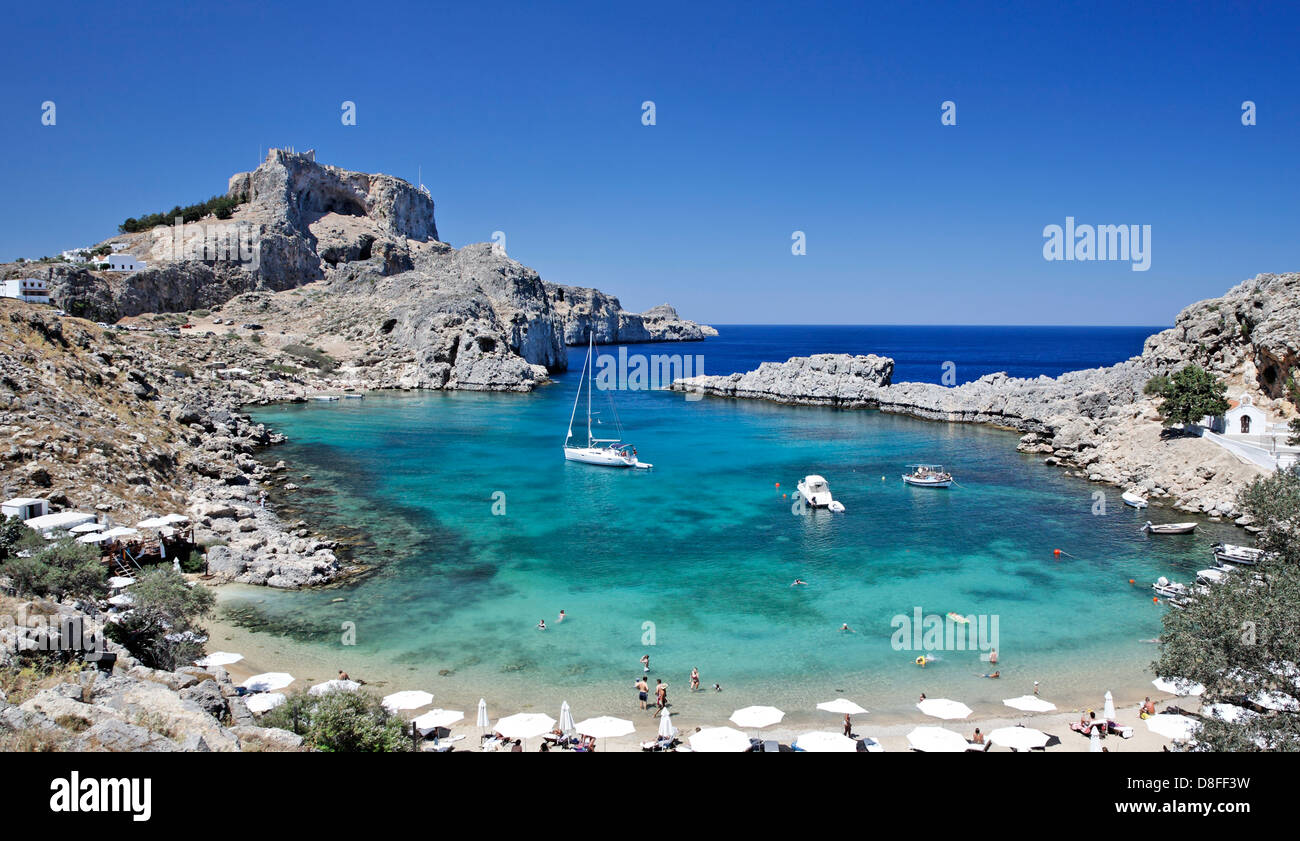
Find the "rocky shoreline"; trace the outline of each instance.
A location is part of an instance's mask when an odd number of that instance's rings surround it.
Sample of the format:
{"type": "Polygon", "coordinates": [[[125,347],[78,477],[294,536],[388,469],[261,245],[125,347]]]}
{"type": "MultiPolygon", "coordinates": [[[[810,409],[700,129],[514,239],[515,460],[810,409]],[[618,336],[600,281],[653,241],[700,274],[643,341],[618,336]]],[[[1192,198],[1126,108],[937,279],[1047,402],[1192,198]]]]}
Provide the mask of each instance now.
{"type": "Polygon", "coordinates": [[[1282,419],[1296,415],[1296,407],[1284,384],[1294,375],[1300,354],[1300,273],[1261,275],[1234,288],[1222,298],[1194,304],[1179,314],[1175,327],[1148,338],[1142,355],[1110,367],[1071,372],[1055,378],[1019,379],[998,372],[955,387],[916,382],[892,383],[893,361],[887,357],[824,354],[765,364],[751,372],[677,379],[672,390],[722,397],[767,400],[784,403],[872,409],[935,421],[987,424],[1022,432],[1019,451],[1044,455],[1046,463],[1071,469],[1089,480],[1140,489],[1160,505],[1249,524],[1236,509],[1236,491],[1264,472],[1202,438],[1165,434],[1156,409],[1158,401],[1142,393],[1149,379],[1168,374],[1190,363],[1201,365],[1227,383],[1232,396],[1244,393],[1282,419]]]}
{"type": "Polygon", "coordinates": [[[10,621],[0,623],[0,669],[18,670],[23,653],[60,651],[60,629],[78,626],[83,640],[100,639],[104,650],[115,657],[111,671],[100,671],[88,660],[85,668],[55,672],[19,697],[10,698],[0,691],[0,741],[13,750],[104,751],[116,752],[211,751],[303,751],[303,738],[291,732],[259,726],[225,669],[190,666],[168,671],[145,667],[122,646],[103,637],[103,621],[68,604],[0,597],[0,614],[10,621]]]}

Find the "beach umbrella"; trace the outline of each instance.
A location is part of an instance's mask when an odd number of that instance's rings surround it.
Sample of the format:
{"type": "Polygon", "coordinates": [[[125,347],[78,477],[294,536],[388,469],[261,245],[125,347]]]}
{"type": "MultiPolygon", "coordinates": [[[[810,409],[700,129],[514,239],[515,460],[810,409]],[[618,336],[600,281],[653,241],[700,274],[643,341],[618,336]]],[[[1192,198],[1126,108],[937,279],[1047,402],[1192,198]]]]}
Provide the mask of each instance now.
{"type": "Polygon", "coordinates": [[[1104,694],[1103,721],[1114,721],[1116,717],[1113,696],[1109,690],[1104,694]]]}
{"type": "Polygon", "coordinates": [[[112,576],[107,581],[107,585],[113,589],[121,589],[129,586],[135,583],[136,579],[132,577],[124,576],[112,576]]]}
{"type": "Polygon", "coordinates": [[[1201,684],[1182,678],[1158,678],[1152,681],[1153,685],[1161,691],[1178,696],[1199,696],[1205,691],[1205,687],[1201,684]]]}
{"type": "Polygon", "coordinates": [[[1266,709],[1283,712],[1293,712],[1300,711],[1300,703],[1294,698],[1282,692],[1276,691],[1260,691],[1249,697],[1251,702],[1266,709]]]}
{"type": "Polygon", "coordinates": [[[848,714],[852,715],[863,714],[867,714],[868,711],[850,700],[842,698],[838,698],[833,701],[819,703],[815,706],[818,710],[841,714],[848,714]]]}
{"type": "Polygon", "coordinates": [[[923,752],[965,752],[970,746],[962,735],[942,727],[932,726],[918,726],[907,735],[908,744],[915,750],[923,752]]]}
{"type": "Polygon", "coordinates": [[[241,686],[255,692],[270,692],[284,688],[293,683],[295,679],[288,673],[271,672],[254,675],[243,682],[241,686]]]}
{"type": "Polygon", "coordinates": [[[558,727],[564,734],[568,734],[574,731],[575,727],[570,707],[567,701],[563,701],[560,712],[558,727]]]}
{"type": "Polygon", "coordinates": [[[282,693],[260,693],[249,697],[246,701],[246,705],[249,710],[254,713],[264,713],[282,704],[286,701],[286,696],[282,693]]]}
{"type": "Polygon", "coordinates": [[[129,594],[123,593],[122,594],[116,595],[108,599],[108,603],[115,606],[124,607],[133,604],[134,600],[129,594]]]}
{"type": "Polygon", "coordinates": [[[735,711],[729,719],[739,727],[759,729],[779,723],[784,718],[784,712],[769,706],[749,706],[735,711]]]}
{"type": "Polygon", "coordinates": [[[354,692],[360,689],[361,684],[351,680],[333,679],[320,683],[316,684],[310,687],[309,694],[314,695],[323,695],[330,692],[337,691],[343,691],[354,692]]]}
{"type": "Polygon", "coordinates": [[[128,527],[117,527],[102,533],[103,538],[110,539],[116,539],[120,537],[126,537],[138,535],[139,531],[137,529],[128,527]]]}
{"type": "Polygon", "coordinates": [[[1056,705],[1033,695],[1026,695],[1010,699],[1003,700],[1003,704],[1009,707],[1020,710],[1030,712],[1044,712],[1051,711],[1056,709],[1056,705]]]}
{"type": "Polygon", "coordinates": [[[628,735],[635,731],[635,725],[630,721],[608,716],[601,716],[582,721],[575,726],[576,731],[582,735],[596,739],[603,738],[615,738],[628,735]]]}
{"type": "Polygon", "coordinates": [[[1173,714],[1158,714],[1147,717],[1146,722],[1150,731],[1175,741],[1181,741],[1190,739],[1193,733],[1200,725],[1196,720],[1188,716],[1173,714]]]}
{"type": "Polygon", "coordinates": [[[395,713],[402,710],[415,709],[432,703],[434,696],[430,693],[420,690],[408,690],[391,694],[383,698],[382,705],[391,712],[395,713]]]}
{"type": "Polygon", "coordinates": [[[145,520],[141,521],[136,524],[136,529],[157,529],[168,525],[168,521],[164,520],[161,518],[150,518],[145,520]]]}
{"type": "Polygon", "coordinates": [[[104,529],[104,525],[99,523],[85,523],[72,527],[69,531],[74,534],[83,534],[100,531],[104,529]]]}
{"type": "Polygon", "coordinates": [[[539,713],[520,713],[500,719],[496,725],[495,730],[503,736],[514,739],[526,740],[550,732],[556,723],[554,719],[539,713]]]}
{"type": "Polygon", "coordinates": [[[1103,752],[1103,747],[1101,743],[1101,737],[1098,727],[1090,728],[1089,743],[1089,752],[1095,753],[1099,753],[1103,752]]]}
{"type": "Polygon", "coordinates": [[[173,513],[159,518],[164,524],[171,525],[189,522],[190,518],[184,515],[173,513]]]}
{"type": "Polygon", "coordinates": [[[92,533],[84,534],[75,539],[77,543],[87,544],[98,543],[108,541],[114,539],[105,533],[97,533],[92,533]]]}
{"type": "Polygon", "coordinates": [[[824,731],[814,731],[797,736],[793,746],[798,750],[808,752],[857,752],[857,743],[852,739],[836,733],[824,731]]]}
{"type": "Polygon", "coordinates": [[[423,735],[438,728],[447,727],[465,718],[463,712],[459,711],[439,709],[433,709],[411,720],[414,725],[423,735]]]}
{"type": "Polygon", "coordinates": [[[995,744],[1018,750],[1025,750],[1044,747],[1050,738],[1047,734],[1033,728],[1013,726],[1000,728],[994,730],[988,734],[987,740],[995,744]]]}
{"type": "Polygon", "coordinates": [[[477,711],[476,726],[485,730],[490,726],[485,699],[481,698],[478,704],[477,711]]]}
{"type": "Polygon", "coordinates": [[[671,713],[665,708],[660,715],[660,721],[658,731],[658,736],[663,739],[674,739],[678,734],[678,730],[671,722],[671,713]]]}
{"type": "Polygon", "coordinates": [[[243,655],[236,653],[219,651],[215,652],[195,661],[195,665],[205,668],[228,665],[243,660],[243,655]]]}
{"type": "Polygon", "coordinates": [[[927,715],[943,719],[959,719],[968,717],[972,711],[967,705],[948,699],[938,698],[940,699],[927,699],[917,704],[917,708],[927,715]]]}
{"type": "Polygon", "coordinates": [[[749,750],[751,746],[750,738],[742,732],[729,727],[716,727],[703,729],[692,735],[689,740],[693,752],[741,752],[749,750]]]}
{"type": "Polygon", "coordinates": [[[1201,713],[1228,723],[1242,723],[1253,718],[1257,718],[1260,714],[1236,705],[1224,703],[1216,703],[1202,707],[1201,713]]]}

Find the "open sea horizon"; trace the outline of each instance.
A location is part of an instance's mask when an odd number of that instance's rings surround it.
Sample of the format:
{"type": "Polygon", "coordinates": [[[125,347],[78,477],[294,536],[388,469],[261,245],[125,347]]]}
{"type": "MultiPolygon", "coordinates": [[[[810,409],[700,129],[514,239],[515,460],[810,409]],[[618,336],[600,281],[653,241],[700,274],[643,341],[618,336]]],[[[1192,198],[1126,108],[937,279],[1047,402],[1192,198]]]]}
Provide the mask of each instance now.
{"type": "MultiPolygon", "coordinates": [[[[1120,504],[1120,488],[1099,485],[1016,451],[1017,434],[984,426],[933,422],[876,412],[685,396],[660,390],[596,393],[598,437],[621,426],[653,470],[623,471],[565,462],[561,450],[586,348],[572,348],[570,370],[531,394],[464,392],[370,393],[364,400],[251,407],[253,418],[289,437],[262,457],[286,461],[297,492],[271,495],[283,515],[348,539],[370,574],[336,587],[301,592],[229,585],[221,590],[222,621],[249,630],[324,681],[337,669],[395,688],[434,691],[437,705],[469,710],[483,696],[497,715],[531,708],[554,713],[562,699],[584,698],[583,714],[624,714],[637,709],[631,685],[647,652],[655,677],[672,684],[674,708],[722,723],[731,709],[755,702],[798,710],[843,694],[884,717],[909,715],[919,692],[992,707],[1041,683],[1044,698],[1067,702],[1146,683],[1165,606],[1153,603],[1149,583],[1162,575],[1184,582],[1209,563],[1212,543],[1241,537],[1233,525],[1204,520],[1193,536],[1151,537],[1139,531],[1144,520],[1172,519],[1170,511],[1137,512],[1120,504]],[[896,644],[897,619],[917,612],[942,617],[950,612],[997,621],[1000,680],[989,680],[985,651],[932,651],[937,659],[918,669],[916,649],[896,644]],[[823,474],[846,512],[798,511],[790,496],[801,476],[823,474]],[[914,489],[899,481],[905,464],[921,461],[947,464],[959,484],[950,490],[914,489]],[[691,668],[723,694],[685,692],[691,668]],[[355,630],[355,645],[343,645],[346,622],[355,630]]],[[[1116,363],[1138,354],[1154,327],[972,327],[719,325],[720,336],[697,343],[630,345],[627,353],[701,355],[708,374],[723,374],[814,352],[876,353],[896,358],[895,381],[939,382],[949,361],[961,383],[995,371],[1030,377],[1116,363]]]]}

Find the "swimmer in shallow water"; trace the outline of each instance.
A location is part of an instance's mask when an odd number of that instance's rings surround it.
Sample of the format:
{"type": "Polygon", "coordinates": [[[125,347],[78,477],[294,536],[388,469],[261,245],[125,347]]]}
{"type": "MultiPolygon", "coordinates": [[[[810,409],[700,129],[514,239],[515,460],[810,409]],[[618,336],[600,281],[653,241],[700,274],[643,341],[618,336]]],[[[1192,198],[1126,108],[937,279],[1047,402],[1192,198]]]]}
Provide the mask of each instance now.
{"type": "Polygon", "coordinates": [[[547,627],[544,619],[540,620],[537,626],[537,629],[542,630],[546,630],[547,627]]]}
{"type": "Polygon", "coordinates": [[[1000,677],[1000,671],[993,671],[995,672],[983,674],[982,677],[986,678],[997,679],[1000,677]]]}
{"type": "Polygon", "coordinates": [[[792,587],[799,586],[807,586],[807,582],[803,581],[802,579],[796,578],[790,586],[792,587]]]}

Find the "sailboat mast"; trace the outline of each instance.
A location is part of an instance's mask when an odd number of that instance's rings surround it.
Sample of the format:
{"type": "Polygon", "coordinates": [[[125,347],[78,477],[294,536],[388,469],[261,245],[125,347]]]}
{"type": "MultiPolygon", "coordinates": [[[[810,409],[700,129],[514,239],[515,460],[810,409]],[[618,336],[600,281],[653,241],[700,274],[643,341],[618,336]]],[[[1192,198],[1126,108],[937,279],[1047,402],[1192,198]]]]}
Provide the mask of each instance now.
{"type": "Polygon", "coordinates": [[[588,438],[588,447],[592,447],[591,414],[591,401],[592,393],[591,380],[592,368],[591,359],[594,348],[594,330],[589,330],[589,346],[587,372],[588,376],[588,386],[587,393],[588,399],[587,416],[588,438]]]}
{"type": "Polygon", "coordinates": [[[581,397],[582,391],[582,376],[586,374],[587,368],[590,361],[590,354],[584,362],[584,367],[581,375],[580,375],[578,392],[575,396],[575,401],[571,412],[571,416],[568,427],[568,434],[565,440],[566,447],[569,441],[572,437],[572,424],[573,420],[576,415],[576,408],[581,397]]]}

